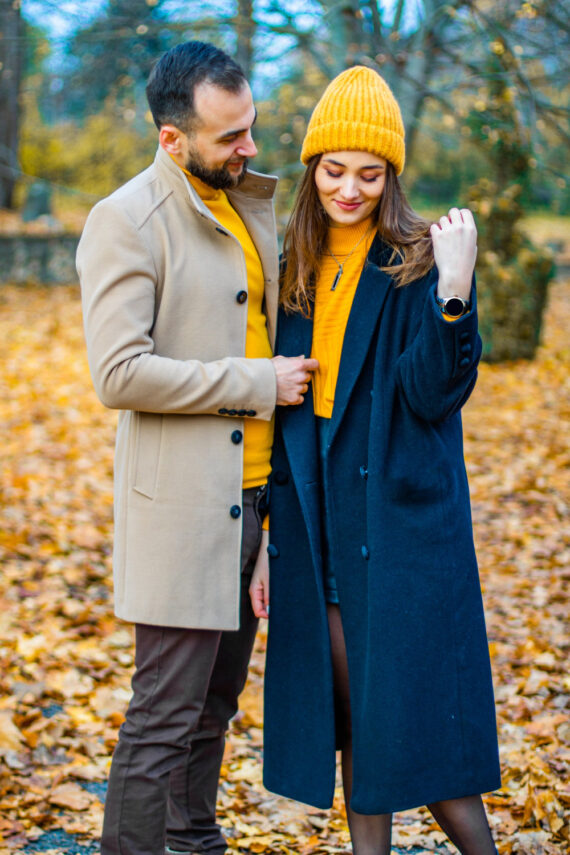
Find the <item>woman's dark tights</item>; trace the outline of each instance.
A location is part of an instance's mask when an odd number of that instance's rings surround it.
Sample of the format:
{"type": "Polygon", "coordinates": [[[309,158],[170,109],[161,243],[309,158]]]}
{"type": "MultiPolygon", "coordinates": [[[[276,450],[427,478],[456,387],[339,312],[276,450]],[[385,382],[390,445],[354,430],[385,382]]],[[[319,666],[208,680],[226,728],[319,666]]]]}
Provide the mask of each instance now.
{"type": "MultiPolygon", "coordinates": [[[[350,807],[352,784],[352,742],[348,667],[342,623],[339,606],[327,604],[335,685],[335,709],[341,746],[342,775],[347,815],[354,855],[390,855],[392,814],[367,815],[355,813],[350,807]]],[[[429,804],[428,808],[440,826],[463,855],[497,855],[487,820],[481,797],[477,795],[429,804]]]]}

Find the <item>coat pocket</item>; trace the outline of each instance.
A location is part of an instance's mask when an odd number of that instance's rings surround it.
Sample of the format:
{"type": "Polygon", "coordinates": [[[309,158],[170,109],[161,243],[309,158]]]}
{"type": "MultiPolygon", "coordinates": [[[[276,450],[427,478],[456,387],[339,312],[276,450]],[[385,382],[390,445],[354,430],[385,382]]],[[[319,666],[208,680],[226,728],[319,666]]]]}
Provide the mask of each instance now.
{"type": "Polygon", "coordinates": [[[163,427],[163,414],[137,413],[135,415],[135,424],[133,474],[132,489],[137,492],[153,500],[156,496],[163,427]]]}

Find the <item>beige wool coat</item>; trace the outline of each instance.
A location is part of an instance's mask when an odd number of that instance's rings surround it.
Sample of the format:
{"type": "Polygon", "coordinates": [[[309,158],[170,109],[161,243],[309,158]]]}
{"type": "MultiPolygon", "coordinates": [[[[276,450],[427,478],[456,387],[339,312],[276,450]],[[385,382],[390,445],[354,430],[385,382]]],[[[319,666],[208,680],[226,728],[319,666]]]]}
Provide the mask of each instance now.
{"type": "MultiPolygon", "coordinates": [[[[128,621],[169,626],[235,630],[239,625],[240,557],[242,519],[230,515],[231,506],[241,506],[244,417],[270,420],[276,402],[276,377],[270,359],[245,359],[248,288],[244,255],[240,243],[217,222],[169,155],[159,148],[153,165],[95,206],[86,222],[77,253],[89,363],[96,391],[105,406],[120,409],[115,456],[115,507],[114,582],[116,615],[128,621]]],[[[265,308],[270,339],[274,344],[278,283],[278,257],[272,199],[277,179],[251,172],[238,188],[227,192],[259,251],[265,278],[265,308]]]]}

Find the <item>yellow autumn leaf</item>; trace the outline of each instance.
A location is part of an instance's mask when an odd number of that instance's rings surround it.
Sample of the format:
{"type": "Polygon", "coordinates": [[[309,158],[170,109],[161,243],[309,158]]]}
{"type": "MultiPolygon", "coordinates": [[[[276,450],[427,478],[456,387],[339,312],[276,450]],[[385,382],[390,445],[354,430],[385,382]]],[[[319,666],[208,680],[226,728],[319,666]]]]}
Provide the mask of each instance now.
{"type": "Polygon", "coordinates": [[[14,722],[12,713],[8,710],[0,710],[0,755],[7,750],[17,751],[21,748],[24,741],[24,738],[20,730],[14,722]]]}
{"type": "Polygon", "coordinates": [[[78,785],[73,783],[64,783],[54,788],[49,795],[49,803],[55,806],[75,810],[86,810],[90,805],[93,800],[92,796],[78,785]]]}

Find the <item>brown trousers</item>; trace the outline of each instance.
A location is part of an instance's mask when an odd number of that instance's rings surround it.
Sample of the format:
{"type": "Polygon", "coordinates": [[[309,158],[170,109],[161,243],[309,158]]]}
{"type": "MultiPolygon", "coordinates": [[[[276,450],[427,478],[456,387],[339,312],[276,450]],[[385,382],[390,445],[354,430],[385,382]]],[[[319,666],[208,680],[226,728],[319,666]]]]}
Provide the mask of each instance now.
{"type": "Polygon", "coordinates": [[[248,665],[257,627],[249,599],[248,589],[259,547],[266,492],[252,488],[243,492],[241,621],[239,631],[226,631],[168,628],[145,625],[136,625],[135,673],[132,682],[133,694],[113,757],[106,800],[100,855],[164,855],[165,846],[184,852],[220,855],[226,851],[226,844],[215,818],[217,790],[228,722],[237,711],[239,695],[246,681],[248,665]]]}

